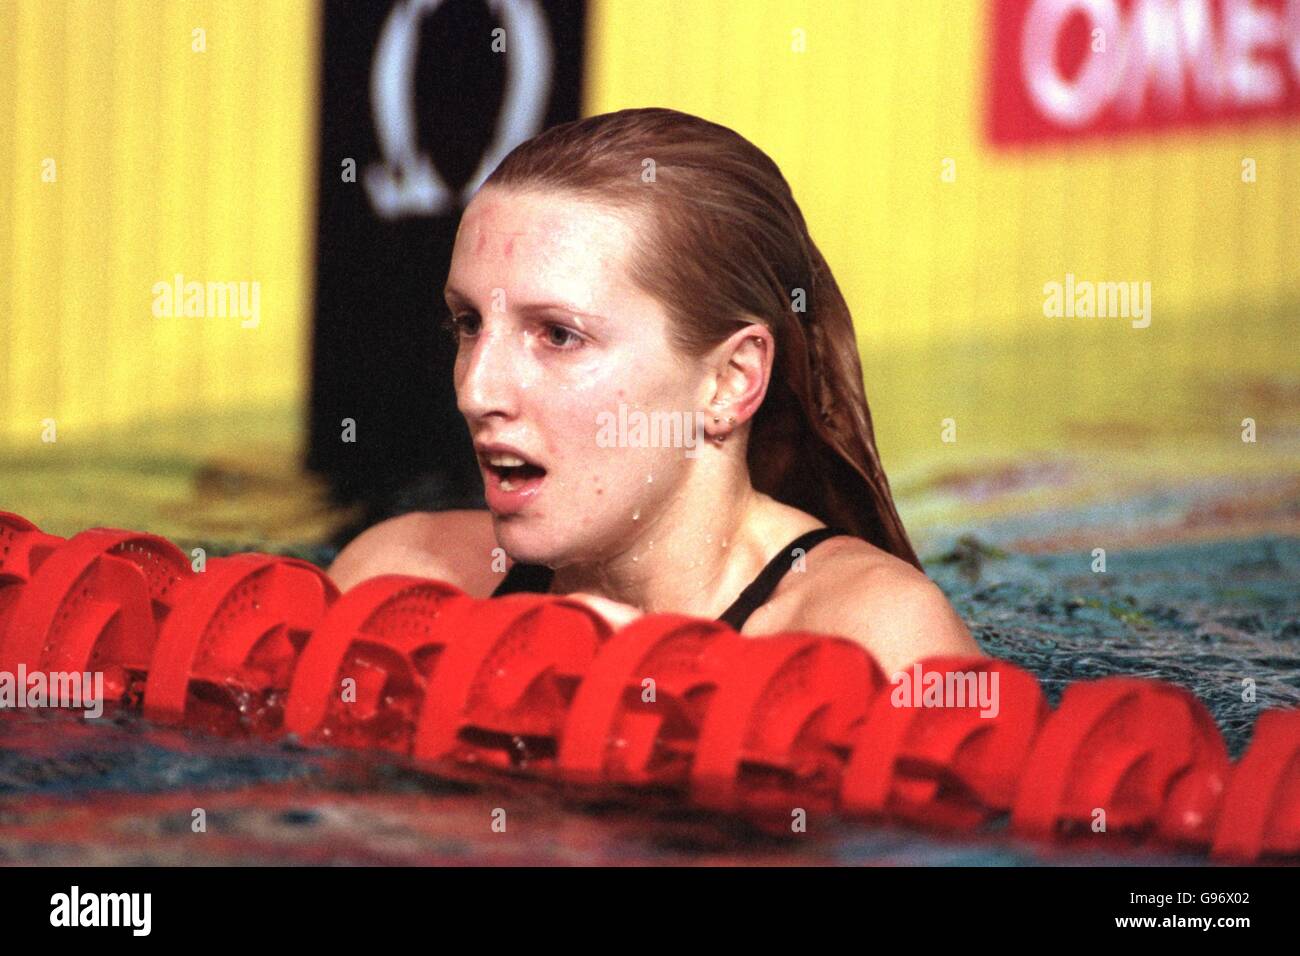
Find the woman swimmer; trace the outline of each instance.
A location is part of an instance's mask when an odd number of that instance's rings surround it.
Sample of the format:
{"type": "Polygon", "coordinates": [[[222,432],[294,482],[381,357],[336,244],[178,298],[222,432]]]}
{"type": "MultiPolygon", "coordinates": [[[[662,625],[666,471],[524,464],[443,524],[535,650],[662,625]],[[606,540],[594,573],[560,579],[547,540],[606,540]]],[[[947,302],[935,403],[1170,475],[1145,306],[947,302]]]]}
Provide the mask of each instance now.
{"type": "Polygon", "coordinates": [[[669,612],[723,619],[745,635],[803,631],[843,635],[860,642],[890,674],[930,655],[983,655],[941,590],[924,575],[895,508],[877,452],[850,312],[778,167],[765,153],[730,129],[670,109],[623,110],[557,126],[518,146],[482,185],[460,220],[445,294],[457,347],[454,385],[481,467],[489,510],[407,514],[375,525],[346,546],[329,571],[341,588],[377,574],[404,573],[440,578],[480,597],[526,590],[576,595],[618,626],[644,613],[669,612]],[[702,423],[703,441],[646,441],[644,431],[610,437],[609,424],[644,420],[702,423]]]}

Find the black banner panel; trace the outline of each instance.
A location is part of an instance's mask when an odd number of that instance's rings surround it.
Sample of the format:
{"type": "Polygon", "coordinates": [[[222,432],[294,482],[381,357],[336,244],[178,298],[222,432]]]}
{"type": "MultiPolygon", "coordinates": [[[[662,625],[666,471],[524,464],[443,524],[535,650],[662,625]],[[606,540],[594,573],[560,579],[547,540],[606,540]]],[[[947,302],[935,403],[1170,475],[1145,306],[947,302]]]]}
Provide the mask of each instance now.
{"type": "Polygon", "coordinates": [[[454,346],[438,326],[443,313],[442,295],[459,218],[474,192],[512,147],[550,126],[579,116],[584,50],[585,3],[578,0],[487,2],[480,0],[401,0],[391,3],[327,0],[324,4],[315,303],[307,467],[327,478],[338,501],[368,503],[364,524],[403,510],[486,506],[468,432],[457,409],[452,378],[454,346]]]}

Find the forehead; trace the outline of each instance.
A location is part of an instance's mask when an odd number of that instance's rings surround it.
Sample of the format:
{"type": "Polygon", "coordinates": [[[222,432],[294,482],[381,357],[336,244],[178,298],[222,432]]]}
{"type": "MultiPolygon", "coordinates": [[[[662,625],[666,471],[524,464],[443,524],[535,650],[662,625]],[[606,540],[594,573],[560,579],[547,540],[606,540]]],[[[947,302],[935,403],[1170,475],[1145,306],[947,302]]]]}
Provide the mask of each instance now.
{"type": "Polygon", "coordinates": [[[496,287],[506,288],[508,294],[528,296],[559,292],[573,298],[579,307],[591,307],[612,296],[631,293],[625,276],[634,233],[626,215],[601,205],[561,193],[522,192],[488,187],[471,201],[459,225],[448,283],[477,295],[496,287]]]}

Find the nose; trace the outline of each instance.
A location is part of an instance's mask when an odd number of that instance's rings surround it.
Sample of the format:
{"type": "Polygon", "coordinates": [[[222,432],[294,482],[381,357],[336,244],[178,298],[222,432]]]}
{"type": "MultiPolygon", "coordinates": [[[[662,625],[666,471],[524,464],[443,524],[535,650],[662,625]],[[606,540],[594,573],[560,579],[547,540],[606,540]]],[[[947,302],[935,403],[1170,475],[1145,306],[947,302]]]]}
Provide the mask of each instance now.
{"type": "Polygon", "coordinates": [[[473,340],[463,342],[456,363],[456,386],[457,404],[461,413],[470,423],[495,413],[512,419],[517,413],[518,388],[522,369],[518,368],[518,356],[508,328],[500,322],[490,323],[485,318],[479,332],[473,340]]]}

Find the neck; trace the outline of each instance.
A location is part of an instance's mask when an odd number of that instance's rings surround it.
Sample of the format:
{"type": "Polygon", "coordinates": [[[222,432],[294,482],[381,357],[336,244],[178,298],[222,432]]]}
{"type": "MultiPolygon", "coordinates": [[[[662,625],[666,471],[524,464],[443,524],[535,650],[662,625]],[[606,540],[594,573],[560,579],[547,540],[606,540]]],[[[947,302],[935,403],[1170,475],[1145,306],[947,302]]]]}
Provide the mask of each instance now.
{"type": "Polygon", "coordinates": [[[752,488],[743,454],[718,457],[715,470],[702,469],[688,479],[682,493],[673,495],[660,513],[640,515],[630,534],[622,536],[616,551],[595,561],[568,564],[556,569],[551,593],[591,593],[636,607],[647,613],[673,613],[712,618],[720,615],[766,561],[764,529],[774,502],[752,488]]]}

